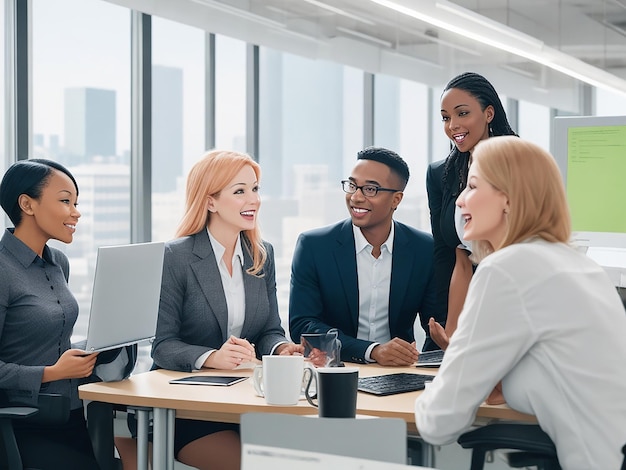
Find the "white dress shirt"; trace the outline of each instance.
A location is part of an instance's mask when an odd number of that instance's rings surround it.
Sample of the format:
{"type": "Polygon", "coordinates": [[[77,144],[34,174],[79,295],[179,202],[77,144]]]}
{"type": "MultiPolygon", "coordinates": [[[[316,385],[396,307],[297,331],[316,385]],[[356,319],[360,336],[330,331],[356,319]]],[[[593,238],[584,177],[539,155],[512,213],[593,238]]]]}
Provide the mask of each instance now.
{"type": "MultiPolygon", "coordinates": [[[[228,310],[228,322],[227,337],[233,336],[240,337],[245,317],[245,293],[243,281],[243,255],[241,244],[240,235],[237,239],[233,256],[230,262],[232,269],[232,277],[223,258],[226,249],[217,241],[207,229],[209,237],[215,256],[218,266],[228,310]]],[[[215,350],[211,350],[199,357],[195,364],[197,370],[201,369],[206,360],[215,350]]]]}
{"type": "Polygon", "coordinates": [[[452,337],[439,373],[415,404],[416,422],[420,435],[431,444],[451,443],[471,426],[477,409],[501,379],[504,396],[510,408],[536,416],[541,427],[555,443],[563,470],[618,469],[622,461],[621,448],[626,442],[626,316],[618,294],[604,271],[590,259],[567,245],[534,239],[507,247],[490,255],[482,261],[473,277],[457,329],[452,337]]]}
{"type": "Polygon", "coordinates": [[[357,271],[359,295],[359,313],[357,339],[375,342],[365,351],[365,360],[372,362],[371,351],[376,345],[387,342],[391,339],[389,324],[389,303],[392,263],[392,258],[394,231],[394,227],[392,222],[390,233],[387,239],[381,246],[380,256],[376,259],[372,254],[373,246],[366,240],[359,228],[353,225],[353,229],[355,241],[357,271]]]}

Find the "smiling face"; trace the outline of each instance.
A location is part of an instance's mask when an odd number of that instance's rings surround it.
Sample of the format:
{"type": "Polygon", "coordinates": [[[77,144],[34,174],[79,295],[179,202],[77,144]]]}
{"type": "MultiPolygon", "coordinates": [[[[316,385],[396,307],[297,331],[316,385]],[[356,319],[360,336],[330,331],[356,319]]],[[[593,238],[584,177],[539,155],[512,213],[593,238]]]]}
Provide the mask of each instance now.
{"type": "Polygon", "coordinates": [[[15,231],[16,236],[24,241],[39,254],[46,242],[51,239],[55,239],[65,243],[71,244],[78,220],[81,215],[77,208],[77,193],[75,185],[67,175],[57,170],[53,170],[38,199],[31,198],[25,194],[20,195],[19,203],[24,215],[22,221],[15,231]]]}
{"type": "Polygon", "coordinates": [[[441,114],[444,125],[444,130],[449,139],[454,142],[459,151],[471,153],[478,142],[489,137],[489,124],[492,120],[494,116],[494,108],[490,104],[482,111],[480,102],[476,98],[466,91],[458,88],[451,88],[442,95],[441,106],[441,114]]]}
{"type": "Polygon", "coordinates": [[[241,231],[255,229],[257,217],[261,202],[258,191],[259,187],[256,174],[250,165],[245,165],[217,196],[208,196],[208,209],[211,213],[209,218],[208,227],[211,232],[222,244],[221,235],[231,238],[237,236],[241,231]]]}
{"type": "MultiPolygon", "coordinates": [[[[370,233],[376,238],[383,237],[383,241],[388,236],[394,211],[402,199],[403,193],[399,192],[380,191],[373,197],[365,197],[360,189],[354,193],[345,195],[347,205],[353,224],[359,227],[366,238],[371,244],[370,233]]],[[[398,178],[386,164],[371,160],[360,159],[353,169],[351,175],[348,179],[357,186],[370,185],[394,189],[401,188],[402,185],[398,178]]]]}
{"type": "Polygon", "coordinates": [[[472,164],[469,170],[468,185],[459,196],[456,202],[465,221],[464,228],[464,239],[469,240],[487,240],[494,249],[498,249],[504,239],[507,225],[506,218],[506,213],[509,209],[508,199],[506,195],[484,180],[480,173],[480,169],[476,164],[472,164]]]}

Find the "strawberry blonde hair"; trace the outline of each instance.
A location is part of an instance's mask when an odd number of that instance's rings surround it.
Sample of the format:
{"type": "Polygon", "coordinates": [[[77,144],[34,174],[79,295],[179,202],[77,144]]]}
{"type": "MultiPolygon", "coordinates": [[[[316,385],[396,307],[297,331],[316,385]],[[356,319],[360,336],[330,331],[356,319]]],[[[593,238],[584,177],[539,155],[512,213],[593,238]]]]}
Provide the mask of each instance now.
{"type": "MultiPolygon", "coordinates": [[[[209,196],[218,197],[220,193],[244,166],[250,166],[254,171],[258,181],[260,181],[261,172],[259,164],[252,159],[249,155],[232,151],[216,150],[211,150],[202,157],[192,168],[187,178],[185,211],[181,222],[176,231],[176,237],[182,237],[195,234],[206,229],[211,215],[207,206],[209,196]]],[[[258,225],[251,230],[243,230],[242,234],[247,248],[253,260],[253,265],[246,271],[250,274],[257,275],[261,272],[267,257],[267,253],[263,243],[258,225]]]]}
{"type": "Polygon", "coordinates": [[[539,237],[550,242],[568,243],[571,235],[571,221],[563,181],[557,165],[552,155],[535,144],[516,137],[508,136],[500,136],[486,139],[478,143],[472,155],[472,165],[476,165],[481,177],[493,187],[507,196],[509,203],[506,232],[501,245],[495,247],[483,240],[473,242],[473,260],[479,261],[492,252],[533,237],[539,237]]]}

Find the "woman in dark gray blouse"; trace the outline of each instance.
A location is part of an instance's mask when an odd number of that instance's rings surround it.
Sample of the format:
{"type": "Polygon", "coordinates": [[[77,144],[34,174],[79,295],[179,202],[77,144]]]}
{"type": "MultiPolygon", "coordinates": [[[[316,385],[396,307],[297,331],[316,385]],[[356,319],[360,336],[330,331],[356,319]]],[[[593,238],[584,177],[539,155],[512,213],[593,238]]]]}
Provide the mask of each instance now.
{"type": "Polygon", "coordinates": [[[37,406],[39,393],[57,393],[69,398],[71,411],[68,422],[57,425],[40,425],[18,422],[14,424],[16,438],[24,466],[42,469],[97,469],[77,389],[78,380],[91,375],[97,354],[87,355],[81,350],[71,348],[70,337],[78,315],[78,304],[68,288],[69,266],[67,257],[60,251],[46,245],[50,238],[71,244],[80,214],[77,208],[78,187],[74,178],[66,168],[55,162],[37,159],[16,162],[6,172],[0,184],[0,204],[15,226],[5,231],[0,242],[0,356],[0,394],[6,403],[37,406]]]}

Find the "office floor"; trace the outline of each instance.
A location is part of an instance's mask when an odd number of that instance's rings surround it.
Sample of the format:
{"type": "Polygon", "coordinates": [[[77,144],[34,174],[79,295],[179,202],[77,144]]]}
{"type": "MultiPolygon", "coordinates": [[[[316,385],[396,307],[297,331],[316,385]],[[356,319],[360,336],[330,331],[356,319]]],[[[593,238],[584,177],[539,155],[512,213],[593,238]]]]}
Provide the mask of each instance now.
{"type": "MultiPolygon", "coordinates": [[[[117,436],[130,436],[126,420],[126,413],[122,412],[116,412],[116,417],[114,421],[114,434],[117,436]]],[[[177,461],[175,461],[174,470],[193,470],[194,468],[177,461]]]]}
{"type": "MultiPolygon", "coordinates": [[[[437,446],[435,449],[435,467],[439,470],[460,470],[469,469],[471,452],[462,448],[457,444],[443,446],[437,446]]],[[[122,412],[118,412],[114,423],[115,429],[115,434],[121,436],[130,436],[126,422],[126,414],[122,412]]],[[[511,470],[499,454],[495,454],[494,462],[485,464],[485,470],[511,470]]],[[[175,462],[175,470],[193,470],[193,468],[179,462],[175,462]]]]}
{"type": "MultiPolygon", "coordinates": [[[[439,470],[465,470],[470,468],[471,451],[464,449],[459,445],[456,443],[444,446],[438,446],[435,451],[435,467],[439,470]]],[[[496,453],[493,457],[493,462],[486,463],[484,469],[487,470],[509,470],[512,468],[507,465],[503,455],[496,453]]]]}

